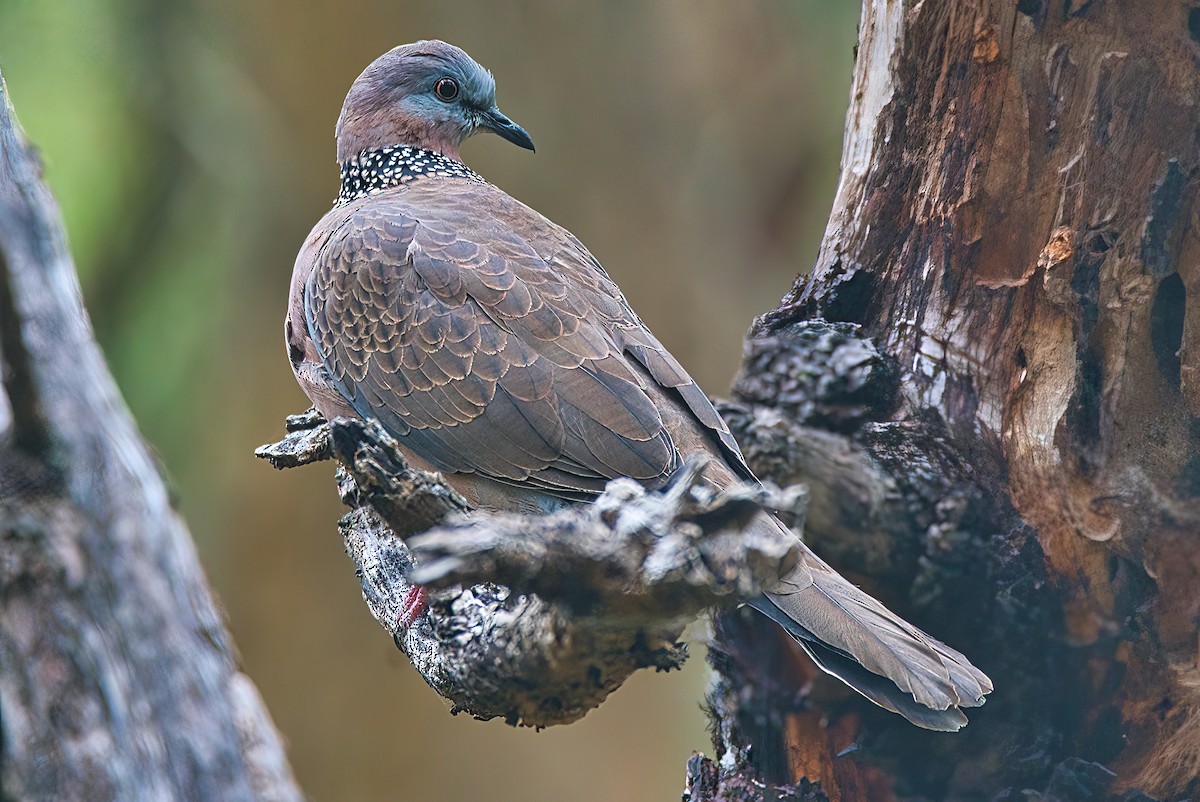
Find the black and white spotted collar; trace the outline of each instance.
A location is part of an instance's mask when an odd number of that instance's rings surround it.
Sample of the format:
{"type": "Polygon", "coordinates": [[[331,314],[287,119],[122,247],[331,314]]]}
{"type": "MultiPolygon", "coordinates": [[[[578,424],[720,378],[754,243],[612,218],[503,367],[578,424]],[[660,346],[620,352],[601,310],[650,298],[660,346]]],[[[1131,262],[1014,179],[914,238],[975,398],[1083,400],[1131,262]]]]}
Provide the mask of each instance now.
{"type": "Polygon", "coordinates": [[[371,195],[424,178],[435,177],[458,177],[481,183],[486,183],[482,177],[460,162],[434,151],[410,146],[396,145],[360,152],[341,164],[341,190],[334,206],[341,206],[361,198],[371,195]]]}

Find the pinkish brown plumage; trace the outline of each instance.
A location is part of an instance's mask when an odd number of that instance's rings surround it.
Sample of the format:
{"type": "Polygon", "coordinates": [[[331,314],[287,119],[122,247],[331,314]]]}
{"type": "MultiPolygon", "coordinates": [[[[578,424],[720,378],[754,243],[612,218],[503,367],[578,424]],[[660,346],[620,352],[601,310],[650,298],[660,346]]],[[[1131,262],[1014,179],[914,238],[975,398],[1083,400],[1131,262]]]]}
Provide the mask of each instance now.
{"type": "Polygon", "coordinates": [[[461,143],[478,130],[490,130],[523,147],[533,150],[533,142],[524,131],[501,114],[495,104],[495,83],[491,75],[458,48],[437,40],[426,40],[395,48],[374,61],[353,84],[347,96],[336,127],[337,159],[341,163],[361,152],[398,144],[405,144],[440,153],[458,160],[461,143]],[[435,94],[440,79],[457,83],[458,94],[450,103],[435,94]]]}
{"type": "MultiPolygon", "coordinates": [[[[615,476],[632,476],[651,489],[662,486],[687,456],[707,456],[706,480],[719,487],[754,478],[726,426],[694,381],[640,320],[598,262],[573,235],[490,184],[460,162],[461,142],[484,129],[532,150],[530,137],[496,109],[492,76],[460,50],[442,42],[420,42],[391,50],[367,68],[350,90],[336,131],[343,184],[336,206],[315,226],[295,263],[286,329],[289,354],[299,383],[323,415],[376,418],[397,440],[417,467],[437,469],[478,508],[540,512],[591,499],[615,476]]],[[[953,731],[967,722],[961,708],[982,704],[992,683],[962,655],[902,620],[801,546],[801,561],[770,592],[747,602],[785,627],[818,664],[872,700],[923,727],[953,731]]],[[[754,526],[782,530],[774,517],[762,513],[754,526]]]]}

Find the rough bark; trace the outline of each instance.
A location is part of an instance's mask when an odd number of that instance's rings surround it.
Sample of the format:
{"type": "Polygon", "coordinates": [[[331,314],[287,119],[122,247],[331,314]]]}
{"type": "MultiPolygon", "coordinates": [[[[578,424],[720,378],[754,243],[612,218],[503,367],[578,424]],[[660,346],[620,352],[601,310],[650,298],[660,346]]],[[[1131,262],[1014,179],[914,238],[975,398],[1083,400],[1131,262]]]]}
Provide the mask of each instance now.
{"type": "Polygon", "coordinates": [[[352,510],[338,523],[370,611],[431,687],[454,704],[454,710],[483,719],[504,718],[509,724],[540,727],[573,722],[601,703],[637,669],[669,670],[681,666],[687,651],[678,641],[685,626],[702,611],[756,595],[796,558],[794,538],[746,533],[741,530],[765,505],[801,517],[806,496],[737,486],[714,496],[698,484],[699,464],[686,465],[663,492],[648,493],[632,480],[614,480],[596,503],[543,516],[474,513],[439,475],[409,469],[393,441],[378,424],[342,419],[327,424],[312,412],[288,419],[291,432],[282,442],[260,448],[257,453],[282,469],[336,457],[341,498],[352,510]],[[428,595],[428,609],[412,620],[414,594],[418,582],[428,595]]]}
{"type": "Polygon", "coordinates": [[[235,650],[205,580],[186,527],[172,506],[160,472],[124,405],[94,341],[56,207],[40,177],[40,164],[20,129],[0,77],[0,469],[0,798],[7,800],[157,800],[161,799],[300,800],[280,739],[251,680],[239,671],[235,650]]]}
{"type": "Polygon", "coordinates": [[[804,481],[812,489],[807,534],[814,548],[914,622],[966,652],[996,679],[997,691],[963,734],[921,733],[820,676],[773,626],[741,609],[719,613],[710,652],[716,678],[709,697],[718,761],[693,758],[687,772],[689,799],[1167,799],[1195,793],[1200,762],[1196,621],[1200,611],[1196,460],[1199,442],[1196,314],[1187,302],[1195,274],[1200,14],[1181,0],[1152,0],[1131,10],[1113,2],[866,0],[839,189],[818,262],[776,309],[756,322],[732,399],[722,407],[758,474],[782,484],[804,481]]]}
{"type": "MultiPolygon", "coordinates": [[[[821,677],[770,624],[738,609],[719,613],[710,655],[717,675],[710,697],[718,762],[693,758],[687,772],[690,799],[1181,799],[1200,792],[1200,677],[1197,672],[1200,565],[1200,379],[1198,217],[1200,12],[1182,0],[994,0],[865,0],[839,189],[818,263],[779,306],[756,323],[726,415],[760,476],[812,489],[806,536],[816,550],[923,628],[963,650],[996,680],[997,691],[962,734],[926,734],[821,677]]],[[[295,796],[274,732],[237,667],[177,518],[90,341],[64,245],[5,108],[0,333],[6,372],[0,404],[4,555],[0,618],[0,789],[19,797],[78,787],[155,792],[180,786],[203,797],[295,796]],[[74,736],[48,740],[60,725],[74,736]]],[[[498,518],[481,527],[442,518],[462,505],[433,478],[406,475],[383,440],[360,427],[340,446],[309,429],[289,436],[298,463],[336,453],[349,472],[340,487],[354,510],[341,526],[372,611],[435,686],[476,714],[537,723],[571,720],[599,701],[650,653],[673,662],[676,619],[721,599],[720,575],[752,588],[770,572],[720,546],[733,574],[715,571],[704,549],[735,529],[743,500],[612,496],[613,509],[650,505],[640,525],[614,526],[602,507],[550,521],[498,518]],[[400,632],[397,614],[410,589],[413,555],[396,536],[437,523],[439,530],[410,541],[430,583],[506,582],[515,590],[444,588],[433,595],[434,616],[400,632]],[[664,574],[654,560],[658,539],[680,545],[664,574]],[[643,658],[607,658],[616,643],[641,644],[643,658]],[[516,676],[547,678],[542,690],[517,689],[516,676]],[[590,579],[568,587],[559,560],[590,579]],[[657,597],[660,577],[685,580],[657,597]],[[623,558],[593,547],[612,538],[623,558]],[[616,619],[634,622],[608,643],[616,619]],[[702,564],[699,585],[684,575],[702,564]]]]}
{"type": "Polygon", "coordinates": [[[807,775],[832,799],[1183,799],[1200,792],[1200,704],[1197,627],[1200,616],[1200,335],[1200,241],[1196,203],[1200,160],[1200,11],[1182,0],[1055,0],[865,0],[838,194],[817,263],[775,310],[756,322],[727,414],[757,472],[778,482],[808,481],[812,492],[805,537],[834,565],[854,573],[893,608],[971,656],[996,682],[996,691],[962,734],[922,733],[851,700],[825,699],[818,718],[786,696],[812,676],[786,652],[769,672],[749,659],[775,637],[747,618],[725,616],[715,650],[717,747],[733,766],[692,799],[751,799],[733,787],[750,775],[786,783],[807,775]]]}

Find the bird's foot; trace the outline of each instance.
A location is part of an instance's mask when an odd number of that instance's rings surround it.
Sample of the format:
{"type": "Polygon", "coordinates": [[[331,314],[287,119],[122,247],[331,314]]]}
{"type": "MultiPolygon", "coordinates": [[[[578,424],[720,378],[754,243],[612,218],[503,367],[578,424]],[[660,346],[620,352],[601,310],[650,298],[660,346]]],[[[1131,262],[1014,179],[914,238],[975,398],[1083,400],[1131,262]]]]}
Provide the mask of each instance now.
{"type": "Polygon", "coordinates": [[[401,634],[407,631],[416,620],[425,613],[427,606],[427,593],[423,586],[415,585],[405,594],[397,616],[396,634],[401,634]]]}

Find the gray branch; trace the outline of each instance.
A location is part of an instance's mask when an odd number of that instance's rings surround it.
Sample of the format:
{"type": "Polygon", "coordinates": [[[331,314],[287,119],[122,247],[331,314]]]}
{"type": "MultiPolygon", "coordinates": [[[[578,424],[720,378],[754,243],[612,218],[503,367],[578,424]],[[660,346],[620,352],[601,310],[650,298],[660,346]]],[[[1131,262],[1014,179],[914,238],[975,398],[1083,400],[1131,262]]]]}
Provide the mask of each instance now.
{"type": "Polygon", "coordinates": [[[705,608],[733,605],[756,594],[796,557],[796,539],[747,533],[746,524],[766,506],[802,514],[805,497],[801,491],[771,492],[744,485],[715,493],[700,481],[703,464],[687,464],[663,492],[648,492],[631,480],[614,480],[596,502],[545,516],[469,512],[466,503],[437,475],[409,469],[393,441],[377,424],[341,419],[328,424],[311,414],[289,418],[287,438],[256,453],[281,468],[334,457],[339,461],[339,491],[351,510],[338,525],[356,568],[369,609],[429,684],[461,710],[482,719],[502,717],[509,723],[542,726],[572,722],[597,706],[637,668],[671,669],[680,666],[687,653],[678,640],[686,624],[705,608]],[[429,611],[407,628],[400,623],[415,582],[428,589],[429,611]]]}
{"type": "Polygon", "coordinates": [[[252,682],[238,668],[234,647],[202,572],[186,526],[172,506],[157,465],[141,439],[94,342],[56,206],[40,177],[40,165],[17,123],[3,82],[0,78],[0,543],[0,798],[7,800],[166,799],[300,800],[279,737],[252,682]]]}

